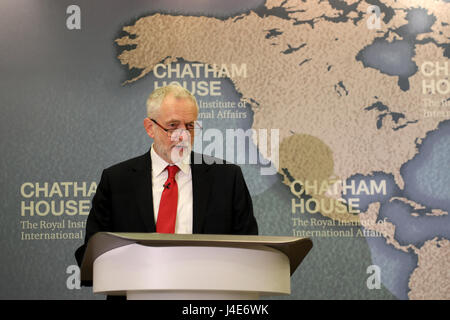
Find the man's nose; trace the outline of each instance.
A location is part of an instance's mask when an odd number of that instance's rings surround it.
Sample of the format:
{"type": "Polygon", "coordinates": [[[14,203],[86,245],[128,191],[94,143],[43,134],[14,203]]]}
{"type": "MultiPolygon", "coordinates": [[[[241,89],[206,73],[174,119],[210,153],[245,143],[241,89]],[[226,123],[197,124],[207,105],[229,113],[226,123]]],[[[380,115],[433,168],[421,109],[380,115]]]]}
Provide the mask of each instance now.
{"type": "Polygon", "coordinates": [[[190,132],[186,129],[186,125],[185,127],[182,131],[180,135],[180,141],[186,141],[190,139],[190,132]]]}
{"type": "Polygon", "coordinates": [[[190,138],[190,133],[186,128],[179,128],[173,133],[172,137],[172,141],[188,141],[190,138]]]}

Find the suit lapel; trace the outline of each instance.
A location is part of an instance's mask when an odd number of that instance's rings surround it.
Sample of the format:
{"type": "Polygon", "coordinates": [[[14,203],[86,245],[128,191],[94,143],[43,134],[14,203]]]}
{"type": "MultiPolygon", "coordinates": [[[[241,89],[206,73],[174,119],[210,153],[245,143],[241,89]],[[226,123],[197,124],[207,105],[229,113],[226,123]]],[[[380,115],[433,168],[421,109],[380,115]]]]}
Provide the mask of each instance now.
{"type": "Polygon", "coordinates": [[[152,186],[151,163],[150,152],[146,152],[139,160],[133,170],[136,176],[135,180],[136,182],[136,199],[138,206],[140,215],[144,222],[147,232],[156,232],[156,228],[154,220],[153,200],[152,191],[152,186]]]}
{"type": "MultiPolygon", "coordinates": [[[[211,188],[212,178],[208,173],[209,165],[205,164],[201,154],[192,153],[191,158],[191,165],[193,192],[193,233],[202,233],[207,210],[207,206],[211,188]]],[[[154,219],[154,213],[153,206],[151,164],[150,152],[146,152],[139,160],[133,170],[135,175],[136,187],[136,199],[138,206],[140,215],[148,232],[156,232],[156,227],[154,219]]]]}
{"type": "Polygon", "coordinates": [[[203,233],[203,226],[207,211],[207,206],[211,188],[210,187],[212,182],[211,177],[208,173],[209,167],[207,164],[203,163],[202,155],[200,154],[192,153],[191,158],[192,186],[193,184],[193,233],[203,233]]]}

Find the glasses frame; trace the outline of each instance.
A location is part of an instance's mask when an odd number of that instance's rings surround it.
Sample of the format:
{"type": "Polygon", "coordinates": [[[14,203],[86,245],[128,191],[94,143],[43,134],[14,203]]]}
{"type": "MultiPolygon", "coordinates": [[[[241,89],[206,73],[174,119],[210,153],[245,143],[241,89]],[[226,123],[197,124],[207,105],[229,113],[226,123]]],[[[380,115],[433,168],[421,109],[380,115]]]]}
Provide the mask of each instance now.
{"type": "Polygon", "coordinates": [[[202,128],[198,122],[196,121],[194,121],[194,128],[190,129],[187,129],[185,123],[185,129],[182,128],[170,129],[165,128],[154,119],[153,118],[149,118],[149,119],[164,131],[168,134],[169,138],[170,138],[175,131],[180,130],[185,130],[189,132],[190,134],[194,133],[196,129],[200,129],[201,130],[202,128]]]}

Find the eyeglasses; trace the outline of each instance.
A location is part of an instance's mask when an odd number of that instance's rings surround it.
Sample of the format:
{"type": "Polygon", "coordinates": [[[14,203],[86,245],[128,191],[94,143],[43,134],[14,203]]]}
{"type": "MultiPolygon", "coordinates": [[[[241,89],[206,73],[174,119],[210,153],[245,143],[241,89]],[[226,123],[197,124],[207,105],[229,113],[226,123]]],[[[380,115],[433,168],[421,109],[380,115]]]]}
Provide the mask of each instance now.
{"type": "Polygon", "coordinates": [[[151,118],[149,118],[150,120],[167,133],[169,138],[170,138],[176,133],[181,134],[185,131],[187,131],[192,135],[195,131],[196,130],[201,130],[202,128],[197,121],[185,124],[185,130],[184,128],[180,128],[179,129],[178,124],[176,128],[165,128],[161,125],[155,120],[151,118]]]}

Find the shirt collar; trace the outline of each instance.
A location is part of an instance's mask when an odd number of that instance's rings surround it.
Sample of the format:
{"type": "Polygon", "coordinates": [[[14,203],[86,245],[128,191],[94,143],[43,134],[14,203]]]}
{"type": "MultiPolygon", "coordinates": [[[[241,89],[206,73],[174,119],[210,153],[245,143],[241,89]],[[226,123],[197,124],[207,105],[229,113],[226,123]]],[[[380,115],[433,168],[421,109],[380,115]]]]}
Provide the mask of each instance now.
{"type": "MultiPolygon", "coordinates": [[[[153,145],[152,145],[150,153],[151,153],[152,169],[154,173],[155,177],[159,175],[165,170],[167,166],[171,165],[159,156],[155,151],[153,145]]],[[[180,169],[184,174],[189,174],[190,170],[190,158],[189,156],[189,161],[188,163],[180,162],[175,163],[180,169]]]]}

